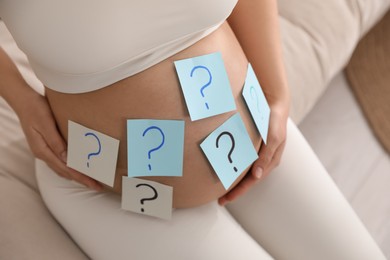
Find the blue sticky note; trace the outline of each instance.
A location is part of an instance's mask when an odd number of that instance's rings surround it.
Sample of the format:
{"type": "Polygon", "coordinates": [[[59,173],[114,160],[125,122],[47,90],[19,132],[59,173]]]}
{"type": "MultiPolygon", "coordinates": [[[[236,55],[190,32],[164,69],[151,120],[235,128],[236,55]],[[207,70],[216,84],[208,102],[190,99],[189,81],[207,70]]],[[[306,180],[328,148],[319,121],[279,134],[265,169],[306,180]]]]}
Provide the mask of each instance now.
{"type": "Polygon", "coordinates": [[[184,121],[176,120],[160,120],[136,119],[127,121],[128,177],[147,176],[182,176],[183,160],[184,134],[184,121]]]}
{"type": "Polygon", "coordinates": [[[192,121],[193,121],[209,117],[231,111],[236,109],[236,107],[227,73],[220,52],[210,54],[191,58],[177,61],[174,62],[181,86],[187,106],[192,121]]]}
{"type": "Polygon", "coordinates": [[[268,130],[269,126],[270,110],[269,106],[264,94],[258,81],[250,63],[248,66],[247,74],[242,94],[248,107],[256,126],[262,137],[266,145],[267,142],[268,130]]]}
{"type": "Polygon", "coordinates": [[[239,114],[236,113],[208,136],[200,145],[202,149],[225,188],[227,190],[246,168],[252,164],[258,157],[257,153],[246,130],[245,126],[239,114]]]}

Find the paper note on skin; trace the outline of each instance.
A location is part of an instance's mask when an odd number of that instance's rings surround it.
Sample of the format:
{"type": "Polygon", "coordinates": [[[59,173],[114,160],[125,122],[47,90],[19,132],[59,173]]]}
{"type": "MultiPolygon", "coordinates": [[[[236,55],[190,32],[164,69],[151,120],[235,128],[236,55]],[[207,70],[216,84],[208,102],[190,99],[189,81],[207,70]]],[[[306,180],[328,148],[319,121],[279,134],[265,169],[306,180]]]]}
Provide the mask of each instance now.
{"type": "Polygon", "coordinates": [[[184,132],[184,121],[178,120],[162,120],[140,119],[127,120],[128,164],[128,177],[151,176],[182,176],[183,166],[184,132]]]}
{"type": "Polygon", "coordinates": [[[242,94],[245,100],[259,133],[260,133],[265,144],[267,143],[268,129],[269,127],[270,109],[264,94],[258,81],[251,65],[249,63],[248,67],[247,74],[242,94]]]}
{"type": "Polygon", "coordinates": [[[200,145],[202,149],[225,188],[227,190],[246,168],[252,164],[258,157],[257,153],[247,132],[244,124],[238,112],[236,113],[208,136],[200,145]]]}
{"type": "Polygon", "coordinates": [[[172,211],[173,189],[172,187],[155,182],[135,178],[131,178],[124,176],[122,178],[122,194],[121,205],[122,209],[142,214],[156,217],[168,220],[171,219],[172,211]]]}
{"type": "Polygon", "coordinates": [[[67,166],[76,170],[86,175],[111,187],[113,187],[114,183],[119,144],[119,140],[118,140],[99,132],[83,126],[69,120],[68,123],[68,147],[67,166]]]}
{"type": "Polygon", "coordinates": [[[184,96],[191,119],[193,121],[209,117],[231,111],[236,109],[235,103],[231,89],[228,77],[220,52],[210,54],[191,58],[177,61],[174,62],[184,96]]]}

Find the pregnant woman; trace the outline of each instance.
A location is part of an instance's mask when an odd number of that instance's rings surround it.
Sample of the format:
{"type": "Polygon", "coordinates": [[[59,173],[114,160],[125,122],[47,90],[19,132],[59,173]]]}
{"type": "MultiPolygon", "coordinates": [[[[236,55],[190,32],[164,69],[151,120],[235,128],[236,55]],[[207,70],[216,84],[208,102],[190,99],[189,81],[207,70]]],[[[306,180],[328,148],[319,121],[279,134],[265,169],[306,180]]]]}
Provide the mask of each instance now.
{"type": "Polygon", "coordinates": [[[297,129],[288,118],[289,93],[283,66],[278,30],[276,1],[268,0],[124,1],[78,1],[40,0],[34,1],[0,0],[0,15],[20,48],[25,52],[34,71],[45,86],[45,96],[40,96],[28,86],[4,52],[0,55],[0,93],[17,113],[31,148],[37,158],[36,172],[40,190],[47,207],[87,255],[93,259],[351,259],[385,259],[354,213],[335,186],[297,129]],[[127,175],[126,119],[179,119],[185,121],[183,177],[151,177],[145,178],[173,187],[173,214],[171,222],[120,210],[121,178],[127,175]],[[230,83],[237,110],[197,121],[190,120],[173,62],[215,52],[221,53],[230,83]],[[241,174],[229,190],[225,190],[199,146],[200,142],[236,112],[240,113],[253,145],[259,152],[259,159],[241,174]],[[68,119],[120,140],[114,188],[108,187],[66,166],[66,151],[68,119]],[[263,144],[241,95],[249,61],[262,86],[271,109],[268,144],[263,144]],[[230,202],[228,209],[221,207],[230,202]]]}

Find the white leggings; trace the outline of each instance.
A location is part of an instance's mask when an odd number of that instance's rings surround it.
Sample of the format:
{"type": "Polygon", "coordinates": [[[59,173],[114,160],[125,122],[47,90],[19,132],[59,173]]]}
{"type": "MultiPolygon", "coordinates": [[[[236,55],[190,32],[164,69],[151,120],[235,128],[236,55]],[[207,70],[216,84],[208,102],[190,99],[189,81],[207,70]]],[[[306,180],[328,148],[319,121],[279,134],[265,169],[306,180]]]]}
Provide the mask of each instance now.
{"type": "Polygon", "coordinates": [[[37,178],[40,190],[47,206],[55,217],[90,258],[95,260],[124,259],[146,260],[151,259],[173,260],[180,259],[209,260],[242,259],[249,260],[254,259],[323,260],[381,260],[385,258],[380,250],[336,186],[295,125],[289,119],[287,143],[280,166],[262,182],[253,187],[248,194],[230,204],[227,208],[221,207],[215,202],[196,208],[174,210],[171,222],[121,210],[120,196],[110,193],[99,193],[59,177],[54,173],[41,161],[37,161],[37,178]]]}

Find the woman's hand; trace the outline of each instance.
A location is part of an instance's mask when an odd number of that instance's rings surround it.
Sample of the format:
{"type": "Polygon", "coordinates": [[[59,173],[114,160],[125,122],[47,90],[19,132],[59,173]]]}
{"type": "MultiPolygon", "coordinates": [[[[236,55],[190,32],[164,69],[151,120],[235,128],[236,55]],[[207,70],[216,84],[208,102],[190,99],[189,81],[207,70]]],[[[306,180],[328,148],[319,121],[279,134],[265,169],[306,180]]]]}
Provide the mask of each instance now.
{"type": "Polygon", "coordinates": [[[260,148],[259,154],[259,158],[255,161],[247,175],[230,191],[218,200],[219,204],[222,206],[234,200],[248,191],[252,186],[265,177],[277,166],[279,165],[286,141],[286,128],[288,116],[288,105],[284,104],[276,105],[270,106],[271,110],[267,143],[267,145],[263,142],[260,148]]]}
{"type": "Polygon", "coordinates": [[[71,179],[97,190],[102,190],[102,185],[93,179],[67,167],[66,164],[66,144],[58,130],[51,110],[46,98],[34,91],[25,81],[13,62],[0,46],[0,96],[2,96],[18,115],[23,130],[33,154],[38,158],[46,162],[51,169],[55,171],[58,175],[68,179],[71,179]]]}
{"type": "Polygon", "coordinates": [[[86,186],[99,191],[103,188],[102,184],[93,179],[66,166],[67,154],[65,142],[58,130],[51,110],[46,98],[34,92],[35,93],[29,92],[28,97],[24,97],[24,101],[20,100],[17,111],[21,124],[21,125],[33,154],[38,158],[46,162],[48,166],[60,176],[70,180],[74,180],[86,186]]]}
{"type": "Polygon", "coordinates": [[[240,0],[237,4],[232,13],[228,18],[228,22],[237,38],[254,70],[269,104],[271,111],[268,133],[267,145],[262,144],[259,153],[259,158],[253,165],[250,171],[241,181],[241,182],[224,196],[219,199],[219,204],[223,205],[243,194],[258,181],[266,176],[279,164],[285,144],[287,123],[289,107],[289,90],[282,55],[282,48],[279,30],[277,1],[273,0],[254,1],[250,0],[240,0]]]}

